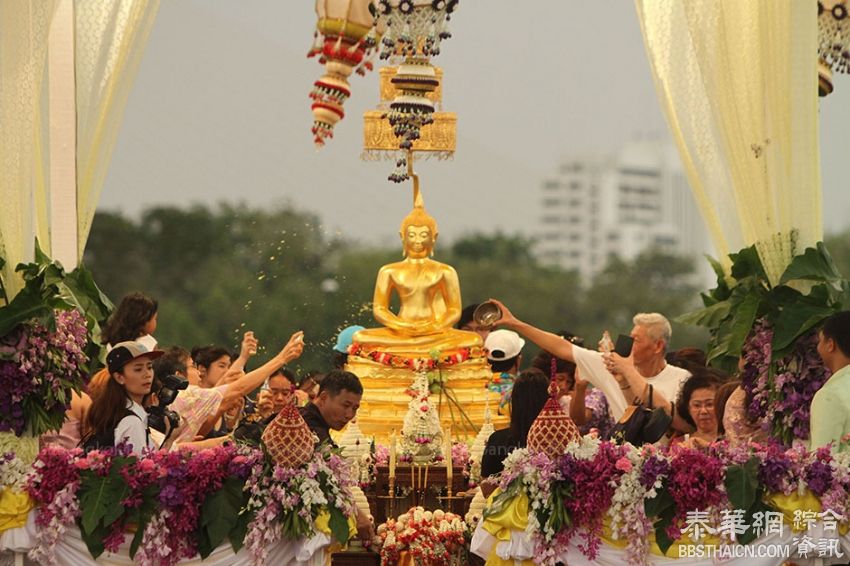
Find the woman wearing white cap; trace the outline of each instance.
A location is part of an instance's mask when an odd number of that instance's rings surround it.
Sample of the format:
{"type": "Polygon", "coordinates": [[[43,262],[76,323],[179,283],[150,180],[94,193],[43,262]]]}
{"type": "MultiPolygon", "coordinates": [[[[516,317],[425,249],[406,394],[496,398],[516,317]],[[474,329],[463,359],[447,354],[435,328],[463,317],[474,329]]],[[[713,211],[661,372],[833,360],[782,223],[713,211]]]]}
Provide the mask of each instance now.
{"type": "Polygon", "coordinates": [[[114,446],[125,441],[135,454],[141,454],[145,448],[158,448],[151,440],[148,428],[148,415],[143,405],[146,397],[150,395],[154,377],[152,365],[152,361],[162,355],[162,351],[149,351],[142,343],[129,341],[116,344],[107,356],[107,366],[109,377],[102,394],[96,397],[88,414],[88,426],[89,434],[83,442],[84,447],[90,449],[114,446]]]}

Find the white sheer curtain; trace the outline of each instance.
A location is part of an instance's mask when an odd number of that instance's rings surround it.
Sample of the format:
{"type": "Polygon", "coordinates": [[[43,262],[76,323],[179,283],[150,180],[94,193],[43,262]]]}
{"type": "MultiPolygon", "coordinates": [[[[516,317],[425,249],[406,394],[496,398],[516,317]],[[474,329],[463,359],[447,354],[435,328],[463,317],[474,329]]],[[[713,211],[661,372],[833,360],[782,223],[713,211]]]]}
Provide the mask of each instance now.
{"type": "MultiPolygon", "coordinates": [[[[13,270],[19,262],[32,260],[34,234],[44,250],[52,256],[48,209],[50,200],[48,102],[44,95],[49,31],[56,5],[55,1],[2,0],[0,4],[0,201],[0,254],[7,261],[2,273],[10,300],[20,289],[23,283],[13,270]]],[[[159,5],[159,0],[74,0],[77,131],[77,192],[78,258],[82,255],[131,87],[159,5]]]]}
{"type": "Polygon", "coordinates": [[[771,282],[775,284],[794,254],[822,239],[822,215],[817,106],[817,10],[813,2],[785,0],[636,0],[636,7],[659,98],[681,156],[688,178],[719,254],[728,266],[727,254],[755,243],[771,282]]]}
{"type": "Polygon", "coordinates": [[[33,235],[37,235],[44,245],[49,245],[46,222],[46,203],[45,196],[48,172],[46,160],[46,121],[42,106],[48,34],[55,5],[53,1],[8,0],[0,2],[0,203],[0,255],[7,261],[2,274],[10,300],[20,289],[23,281],[13,272],[17,264],[31,259],[33,252],[33,235]]]}
{"type": "Polygon", "coordinates": [[[76,75],[77,107],[77,190],[78,251],[81,259],[120,127],[121,120],[132,85],[159,6],[159,0],[76,0],[76,75]]]}

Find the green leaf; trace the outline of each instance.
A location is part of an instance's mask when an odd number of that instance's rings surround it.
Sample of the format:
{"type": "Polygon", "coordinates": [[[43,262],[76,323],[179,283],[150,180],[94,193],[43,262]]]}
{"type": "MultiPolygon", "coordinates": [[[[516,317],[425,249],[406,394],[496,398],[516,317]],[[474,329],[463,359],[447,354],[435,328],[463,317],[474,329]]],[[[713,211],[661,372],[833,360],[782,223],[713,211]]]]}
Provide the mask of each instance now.
{"type": "Polygon", "coordinates": [[[137,527],[130,545],[129,550],[129,555],[132,560],[134,558],[142,541],[144,533],[145,527],[140,524],[137,527]]]}
{"type": "Polygon", "coordinates": [[[136,532],[130,545],[129,552],[131,559],[134,557],[142,541],[142,537],[145,529],[152,517],[159,509],[158,497],[160,491],[160,487],[158,483],[153,483],[145,488],[142,493],[142,502],[138,508],[128,517],[128,521],[134,522],[136,526],[136,532]]]}
{"type": "Polygon", "coordinates": [[[229,539],[234,553],[238,553],[243,546],[245,538],[247,534],[249,525],[254,518],[254,514],[244,509],[238,515],[236,524],[230,532],[229,539]]]}
{"type": "Polygon", "coordinates": [[[835,309],[826,306],[810,304],[801,302],[794,304],[789,304],[781,311],[774,326],[775,331],[772,342],[772,347],[774,351],[774,356],[776,360],[784,350],[793,344],[797,337],[814,327],[834,313],[835,309]]]}
{"type": "Polygon", "coordinates": [[[655,541],[662,553],[666,555],[667,552],[672,545],[674,541],[668,536],[666,529],[666,525],[657,524],[654,529],[655,533],[655,541]]]}
{"type": "Polygon", "coordinates": [[[63,280],[62,284],[66,288],[68,299],[93,321],[98,323],[106,320],[114,307],[111,301],[102,292],[96,284],[91,273],[83,265],[70,272],[63,280]]]}
{"type": "Polygon", "coordinates": [[[791,262],[781,276],[780,284],[785,284],[794,280],[813,280],[831,283],[841,280],[841,276],[823,242],[818,242],[815,248],[807,248],[802,255],[794,256],[791,262]]]}
{"type": "MultiPolygon", "coordinates": [[[[768,505],[764,501],[764,489],[760,486],[756,492],[754,501],[745,514],[744,521],[747,525],[752,525],[754,521],[753,518],[756,513],[776,512],[776,509],[768,505]]],[[[737,541],[741,544],[748,544],[756,539],[756,533],[754,529],[746,529],[748,530],[737,537],[737,541]]]]}
{"type": "Polygon", "coordinates": [[[729,499],[735,509],[740,509],[745,510],[750,508],[754,503],[759,485],[758,478],[759,460],[755,457],[751,457],[744,465],[734,465],[727,468],[725,483],[729,499]]]}
{"type": "Polygon", "coordinates": [[[224,481],[222,487],[207,496],[201,508],[199,546],[199,552],[202,559],[208,557],[216,547],[221,544],[237,524],[239,511],[242,505],[242,494],[243,482],[232,476],[228,476],[224,481]]]}
{"type": "Polygon", "coordinates": [[[731,274],[734,279],[740,281],[748,277],[754,277],[759,280],[764,281],[769,281],[755,246],[754,245],[743,249],[737,253],[729,254],[732,263],[731,274]]]}
{"type": "Polygon", "coordinates": [[[107,528],[99,524],[90,532],[88,532],[82,528],[81,520],[78,518],[77,523],[80,528],[81,536],[85,543],[93,559],[96,559],[103,553],[105,549],[103,541],[109,533],[107,528]]]}
{"type": "Polygon", "coordinates": [[[732,307],[732,303],[728,300],[715,303],[711,306],[684,314],[674,319],[678,323],[702,326],[713,328],[717,326],[730,314],[732,307]]]}
{"type": "Polygon", "coordinates": [[[655,498],[644,500],[645,513],[647,518],[652,519],[656,517],[661,517],[667,510],[675,508],[675,502],[667,489],[665,482],[661,489],[658,490],[655,498]]]}
{"type": "Polygon", "coordinates": [[[739,356],[745,341],[751,330],[761,303],[761,298],[758,294],[748,293],[735,305],[734,316],[730,321],[719,328],[712,347],[708,357],[709,361],[721,356],[739,356]]]}
{"type": "Polygon", "coordinates": [[[719,261],[707,254],[704,255],[710,264],[717,278],[717,287],[711,291],[711,296],[717,300],[724,300],[729,297],[730,291],[726,280],[727,274],[719,261]]]}
{"type": "Polygon", "coordinates": [[[334,539],[341,544],[347,543],[349,539],[349,526],[347,518],[336,506],[331,505],[329,508],[330,515],[329,522],[329,526],[333,539],[334,539]]]}
{"type": "Polygon", "coordinates": [[[100,524],[107,528],[124,513],[124,508],[120,503],[126,498],[129,488],[116,471],[119,465],[115,458],[109,474],[102,477],[90,472],[83,475],[79,493],[80,506],[82,514],[82,532],[92,532],[100,524]]]}

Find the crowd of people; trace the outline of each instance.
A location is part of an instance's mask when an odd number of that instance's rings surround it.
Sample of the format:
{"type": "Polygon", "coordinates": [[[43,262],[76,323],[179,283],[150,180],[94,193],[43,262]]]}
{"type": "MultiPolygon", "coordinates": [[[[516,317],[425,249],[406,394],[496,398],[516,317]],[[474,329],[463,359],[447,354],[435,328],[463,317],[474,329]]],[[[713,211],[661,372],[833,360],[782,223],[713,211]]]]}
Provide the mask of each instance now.
{"type": "MultiPolygon", "coordinates": [[[[631,351],[625,356],[602,348],[598,351],[585,348],[583,339],[568,332],[550,333],[520,320],[501,302],[492,300],[501,310],[500,329],[490,332],[479,327],[472,316],[477,305],[471,305],[464,310],[458,327],[482,334],[499,386],[511,392],[510,427],[490,436],[482,461],[482,476],[492,476],[501,472],[503,459],[516,447],[525,447],[530,426],[550,394],[555,394],[582,434],[591,434],[606,439],[629,419],[631,407],[661,408],[669,417],[669,427],[657,443],[700,449],[724,439],[731,444],[766,441],[766,426],[748,416],[747,408],[752,401],[743,387],[739,375],[728,375],[707,365],[705,352],[694,346],[673,351],[669,349],[672,333],[670,322],[660,313],[638,313],[633,318],[631,351]],[[523,335],[541,349],[528,370],[522,371],[521,351],[524,345],[523,335]]],[[[811,436],[809,445],[812,449],[833,444],[840,450],[846,449],[850,431],[850,310],[830,316],[819,330],[818,353],[832,376],[815,395],[811,407],[811,436]]],[[[485,494],[493,486],[484,485],[485,494]]]]}
{"type": "MultiPolygon", "coordinates": [[[[360,327],[349,327],[340,332],[333,352],[330,372],[309,372],[299,377],[287,366],[301,355],[304,347],[303,332],[296,331],[270,360],[254,369],[247,370],[260,342],[250,331],[245,333],[238,355],[221,346],[157,348],[156,333],[158,302],[142,293],[125,295],[103,329],[102,339],[107,351],[105,368],[92,377],[87,391],[73,396],[62,429],[42,437],[42,443],[90,449],[125,443],[138,455],[149,449],[199,449],[227,442],[259,443],[264,429],[287,404],[296,404],[318,443],[334,443],[331,430],[342,430],[356,415],[364,390],[357,376],[344,370],[349,346],[360,327]]],[[[456,328],[480,333],[494,375],[489,387],[501,395],[499,410],[510,416],[510,427],[490,435],[481,464],[482,477],[496,477],[510,451],[525,446],[530,428],[548,398],[554,395],[582,432],[607,439],[630,417],[632,407],[660,408],[669,418],[667,431],[657,442],[701,449],[721,439],[736,443],[764,440],[764,427],[747,416],[748,396],[739,379],[706,366],[706,354],[696,347],[670,351],[671,324],[659,313],[637,313],[633,319],[631,352],[589,349],[582,338],[565,331],[551,334],[517,318],[503,303],[493,300],[502,312],[497,329],[479,328],[472,315],[477,304],[465,308],[456,328]],[[528,368],[523,368],[522,351],[526,344],[522,336],[540,348],[528,368]]],[[[819,331],[818,352],[832,376],[813,399],[811,410],[811,448],[834,443],[844,448],[850,428],[850,310],[829,317],[819,331]]],[[[357,518],[364,538],[369,538],[371,528],[366,518],[357,518]]],[[[486,494],[495,484],[485,482],[482,488],[486,494]]]]}

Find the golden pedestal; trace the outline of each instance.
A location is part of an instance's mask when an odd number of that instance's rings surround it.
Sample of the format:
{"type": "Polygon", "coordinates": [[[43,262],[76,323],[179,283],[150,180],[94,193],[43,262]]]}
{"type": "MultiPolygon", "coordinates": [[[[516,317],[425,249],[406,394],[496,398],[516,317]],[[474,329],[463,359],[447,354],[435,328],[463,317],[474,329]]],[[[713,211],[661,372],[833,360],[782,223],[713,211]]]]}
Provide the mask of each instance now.
{"type": "MultiPolygon", "coordinates": [[[[493,424],[497,430],[509,426],[509,417],[496,414],[499,398],[498,394],[489,391],[486,387],[492,377],[492,372],[485,358],[477,358],[429,371],[429,375],[442,380],[444,390],[442,394],[433,390],[430,396],[431,404],[438,413],[441,425],[446,432],[451,425],[453,437],[459,439],[474,437],[484,422],[488,400],[493,424]]],[[[413,369],[393,367],[362,357],[350,355],[345,369],[360,377],[364,391],[357,417],[357,423],[365,436],[374,436],[376,443],[387,444],[392,429],[401,430],[411,397],[407,392],[413,383],[416,374],[413,369]]]]}

